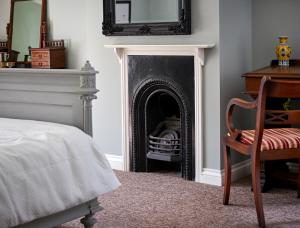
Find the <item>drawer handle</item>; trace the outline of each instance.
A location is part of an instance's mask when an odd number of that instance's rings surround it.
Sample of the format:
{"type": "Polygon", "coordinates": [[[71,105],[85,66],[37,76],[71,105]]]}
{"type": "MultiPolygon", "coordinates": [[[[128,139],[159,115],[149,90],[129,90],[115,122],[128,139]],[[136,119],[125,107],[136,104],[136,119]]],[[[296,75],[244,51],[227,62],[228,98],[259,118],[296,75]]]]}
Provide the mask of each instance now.
{"type": "Polygon", "coordinates": [[[39,66],[42,66],[43,65],[42,62],[39,62],[39,66]]]}

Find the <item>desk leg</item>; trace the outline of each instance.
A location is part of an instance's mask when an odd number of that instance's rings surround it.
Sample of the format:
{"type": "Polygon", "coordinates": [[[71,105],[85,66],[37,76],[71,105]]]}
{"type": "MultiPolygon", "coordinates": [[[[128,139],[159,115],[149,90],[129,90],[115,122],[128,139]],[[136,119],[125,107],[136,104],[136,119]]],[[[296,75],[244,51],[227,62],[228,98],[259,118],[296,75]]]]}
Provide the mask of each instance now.
{"type": "Polygon", "coordinates": [[[266,161],[262,162],[261,175],[261,182],[262,192],[266,192],[270,190],[272,187],[277,186],[284,186],[284,183],[278,179],[274,173],[280,171],[288,173],[288,167],[286,164],[287,161],[285,160],[280,160],[276,161],[266,161]]]}
{"type": "Polygon", "coordinates": [[[266,192],[270,190],[272,187],[272,182],[270,177],[270,173],[271,171],[269,167],[268,161],[262,161],[261,164],[261,174],[260,172],[261,180],[261,186],[262,192],[266,192]]]}
{"type": "MultiPolygon", "coordinates": [[[[271,183],[271,181],[267,179],[269,178],[267,174],[265,161],[261,161],[260,179],[261,183],[261,191],[262,193],[266,192],[272,188],[271,183]]],[[[251,183],[251,191],[253,191],[253,188],[251,183]]]]}

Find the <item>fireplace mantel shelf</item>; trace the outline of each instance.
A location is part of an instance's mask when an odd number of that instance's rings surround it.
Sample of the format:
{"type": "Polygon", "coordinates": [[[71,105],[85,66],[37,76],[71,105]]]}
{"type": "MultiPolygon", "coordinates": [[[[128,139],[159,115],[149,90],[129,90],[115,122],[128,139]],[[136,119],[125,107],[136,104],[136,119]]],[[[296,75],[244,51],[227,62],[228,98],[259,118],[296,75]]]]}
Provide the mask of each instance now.
{"type": "Polygon", "coordinates": [[[200,49],[212,48],[216,45],[215,44],[209,43],[205,44],[182,44],[157,44],[159,45],[153,44],[115,44],[105,45],[105,47],[110,48],[148,48],[157,48],[155,47],[162,48],[202,48],[200,49]]]}
{"type": "Polygon", "coordinates": [[[204,65],[204,50],[207,49],[215,47],[215,44],[211,43],[205,43],[201,44],[117,44],[103,45],[107,48],[113,48],[118,58],[120,63],[121,63],[128,51],[130,54],[145,55],[192,55],[196,54],[199,58],[200,63],[203,67],[204,65]]]}

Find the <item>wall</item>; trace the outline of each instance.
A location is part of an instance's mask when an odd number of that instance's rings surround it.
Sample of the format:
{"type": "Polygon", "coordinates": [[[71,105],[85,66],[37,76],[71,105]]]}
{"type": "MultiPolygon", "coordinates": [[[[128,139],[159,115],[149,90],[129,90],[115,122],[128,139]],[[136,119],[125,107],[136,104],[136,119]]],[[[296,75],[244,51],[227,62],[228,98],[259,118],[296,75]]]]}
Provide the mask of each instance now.
{"type": "MultiPolygon", "coordinates": [[[[251,70],[252,68],[252,58],[251,19],[252,14],[251,7],[251,0],[229,0],[225,1],[220,1],[220,69],[221,93],[220,97],[221,121],[220,128],[221,126],[221,137],[226,134],[227,129],[225,127],[225,112],[228,101],[233,97],[241,97],[241,92],[244,91],[244,81],[241,77],[242,74],[251,70]]],[[[238,122],[249,122],[240,120],[248,119],[245,114],[240,112],[237,117],[238,122]]],[[[233,154],[233,161],[234,163],[241,160],[237,154],[233,154]]],[[[236,126],[241,127],[248,127],[243,125],[236,126]]]]}
{"type": "Polygon", "coordinates": [[[120,66],[112,49],[108,49],[103,46],[106,44],[128,43],[149,44],[195,44],[208,42],[217,44],[216,48],[206,51],[206,63],[203,81],[204,97],[204,134],[205,150],[204,165],[207,167],[220,169],[220,145],[219,141],[220,129],[220,104],[219,55],[219,49],[218,45],[219,39],[219,0],[192,0],[192,35],[180,36],[155,36],[139,37],[135,36],[125,37],[106,37],[101,34],[102,10],[102,5],[101,1],[95,0],[90,0],[86,6],[88,11],[87,20],[87,55],[96,69],[100,71],[98,79],[98,87],[100,91],[98,95],[99,99],[95,102],[94,117],[94,132],[95,138],[104,152],[116,155],[121,155],[121,116],[120,71],[120,66]]]}
{"type": "Polygon", "coordinates": [[[127,43],[144,44],[186,44],[215,43],[216,47],[205,52],[206,58],[205,68],[203,82],[204,127],[203,131],[204,135],[204,167],[215,169],[220,169],[220,143],[219,139],[220,133],[220,69],[219,46],[219,0],[192,0],[192,35],[178,36],[154,36],[106,37],[101,34],[103,9],[102,1],[94,0],[85,1],[79,0],[52,0],[48,2],[48,11],[50,38],[55,39],[62,39],[66,40],[68,55],[68,68],[79,68],[83,65],[85,60],[89,59],[94,67],[100,72],[97,79],[97,86],[100,91],[98,94],[98,98],[94,103],[93,117],[94,119],[94,137],[100,146],[103,152],[115,155],[121,155],[121,105],[120,82],[120,66],[112,49],[108,49],[103,46],[106,44],[127,43]]]}
{"type": "MultiPolygon", "coordinates": [[[[296,0],[288,0],[284,1],[278,0],[228,0],[226,1],[220,1],[220,48],[221,98],[220,102],[221,108],[221,136],[226,133],[224,117],[226,106],[230,98],[235,97],[243,97],[241,92],[244,91],[244,81],[240,79],[243,73],[268,65],[272,59],[276,59],[275,51],[275,47],[278,43],[278,35],[286,35],[290,37],[289,43],[293,50],[292,58],[300,58],[300,34],[297,28],[300,17],[299,11],[300,7],[300,1],[296,0]]],[[[242,122],[238,127],[243,128],[249,128],[254,126],[254,114],[238,111],[235,119],[237,123],[242,122]]],[[[241,156],[234,156],[233,161],[237,162],[241,160],[241,156]]],[[[244,97],[249,100],[249,96],[244,97]]]]}
{"type": "MultiPolygon", "coordinates": [[[[86,28],[87,28],[87,24],[86,17],[87,16],[86,7],[89,3],[89,1],[75,0],[48,0],[48,9],[47,13],[48,15],[48,23],[49,39],[64,39],[67,50],[67,64],[68,68],[78,68],[82,67],[86,59],[87,45],[87,41],[86,37],[88,36],[86,28]]],[[[98,13],[98,21],[100,17],[98,13]]]]}
{"type": "Polygon", "coordinates": [[[6,41],[7,39],[6,28],[8,21],[9,23],[10,11],[10,5],[9,0],[0,0],[0,7],[1,5],[0,12],[0,41],[6,41]]]}
{"type": "MultiPolygon", "coordinates": [[[[101,34],[102,5],[99,1],[91,0],[87,6],[88,15],[87,22],[87,55],[92,61],[94,65],[100,72],[98,86],[100,90],[99,97],[95,105],[94,116],[94,127],[95,137],[105,152],[117,155],[122,153],[121,149],[120,84],[120,67],[112,50],[104,48],[104,44],[128,43],[155,44],[171,43],[176,44],[193,44],[204,42],[213,42],[217,45],[214,49],[206,51],[206,63],[203,81],[204,123],[204,167],[215,169],[221,168],[221,155],[220,138],[225,132],[224,114],[226,104],[231,97],[241,96],[241,92],[244,91],[244,82],[241,78],[242,74],[269,63],[269,59],[273,58],[274,48],[277,43],[276,37],[282,33],[290,36],[290,43],[294,50],[294,57],[299,57],[299,35],[296,23],[300,21],[300,16],[298,12],[300,1],[296,0],[287,0],[283,1],[277,0],[229,0],[225,1],[211,0],[192,0],[192,35],[188,36],[125,37],[106,37],[101,34]],[[279,15],[283,15],[286,20],[278,21],[279,15]]],[[[239,113],[238,120],[247,120],[242,127],[246,127],[254,122],[244,113],[239,113]]],[[[233,160],[240,161],[238,156],[233,160]]]]}
{"type": "MultiPolygon", "coordinates": [[[[206,63],[203,81],[204,125],[204,167],[215,169],[221,169],[220,138],[225,133],[224,124],[224,116],[225,106],[231,97],[240,96],[240,92],[244,90],[244,82],[240,77],[242,73],[269,64],[270,60],[275,58],[274,48],[277,44],[277,37],[282,34],[290,36],[289,44],[293,47],[293,58],[300,58],[300,35],[297,24],[300,20],[299,10],[300,6],[300,0],[229,0],[225,1],[213,0],[192,0],[192,35],[181,36],[113,37],[106,37],[101,34],[102,12],[102,1],[96,0],[83,1],[79,0],[50,0],[48,4],[48,11],[50,38],[66,40],[69,68],[80,68],[86,59],[90,60],[93,66],[100,71],[97,81],[97,86],[100,90],[98,98],[94,103],[94,136],[103,152],[115,155],[121,155],[121,119],[120,66],[112,50],[104,47],[105,44],[129,43],[142,44],[183,44],[214,43],[218,45],[213,49],[206,51],[206,63]]],[[[0,0],[0,39],[6,39],[5,29],[9,16],[9,0],[0,0]]],[[[248,121],[248,117],[241,113],[238,120],[243,119],[248,121]]]]}
{"type": "Polygon", "coordinates": [[[277,37],[281,35],[286,35],[290,37],[288,42],[293,49],[292,58],[296,59],[300,59],[300,33],[299,29],[300,15],[299,11],[300,7],[300,0],[262,0],[252,0],[253,8],[252,24],[253,50],[253,68],[259,68],[264,66],[269,65],[271,60],[276,58],[275,51],[275,47],[278,43],[277,37]]]}

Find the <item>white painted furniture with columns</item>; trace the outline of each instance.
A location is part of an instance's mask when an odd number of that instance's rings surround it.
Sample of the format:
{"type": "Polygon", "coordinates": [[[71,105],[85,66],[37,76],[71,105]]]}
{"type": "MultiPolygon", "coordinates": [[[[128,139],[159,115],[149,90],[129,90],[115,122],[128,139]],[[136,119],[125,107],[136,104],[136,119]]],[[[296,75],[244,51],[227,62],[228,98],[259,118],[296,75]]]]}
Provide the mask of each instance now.
{"type": "MultiPolygon", "coordinates": [[[[81,70],[65,69],[30,69],[18,68],[14,69],[0,68],[0,117],[46,121],[60,123],[75,126],[81,129],[87,134],[92,135],[92,100],[96,98],[95,94],[99,91],[96,88],[96,75],[98,72],[87,62],[81,70]]],[[[52,227],[80,217],[85,216],[81,221],[86,228],[91,228],[96,221],[93,217],[93,214],[102,209],[96,198],[67,210],[20,225],[19,228],[39,228],[52,227]]]]}

